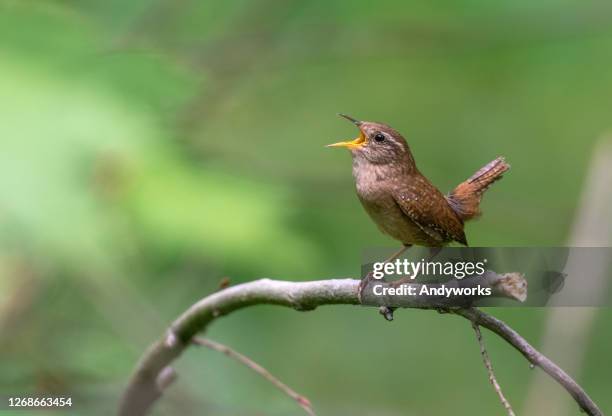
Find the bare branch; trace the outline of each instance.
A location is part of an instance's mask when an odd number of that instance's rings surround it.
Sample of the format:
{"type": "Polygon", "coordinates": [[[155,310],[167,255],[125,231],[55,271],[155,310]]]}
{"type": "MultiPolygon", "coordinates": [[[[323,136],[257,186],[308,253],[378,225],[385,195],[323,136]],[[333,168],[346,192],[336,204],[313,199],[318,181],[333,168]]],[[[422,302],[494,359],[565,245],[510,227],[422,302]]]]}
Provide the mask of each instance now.
{"type": "Polygon", "coordinates": [[[193,343],[222,353],[232,358],[245,365],[263,377],[291,398],[296,401],[299,406],[302,407],[309,416],[316,416],[313,410],[310,402],[306,397],[301,395],[293,390],[274,376],[266,369],[246,356],[238,352],[223,344],[205,338],[195,337],[193,343]]]}
{"type": "Polygon", "coordinates": [[[476,334],[476,336],[480,346],[480,351],[486,368],[489,375],[489,380],[496,392],[502,404],[506,410],[509,416],[516,416],[510,404],[503,394],[501,387],[498,382],[495,376],[490,359],[486,350],[480,329],[476,323],[472,322],[472,326],[476,334]]]}
{"type": "Polygon", "coordinates": [[[165,366],[160,372],[156,380],[157,388],[161,391],[169,387],[176,379],[178,377],[176,372],[171,366],[165,366]]]}
{"type": "Polygon", "coordinates": [[[539,367],[560,384],[574,399],[585,413],[591,416],[603,416],[602,412],[580,385],[552,361],[537,350],[532,346],[521,336],[504,322],[475,308],[453,310],[453,312],[473,322],[474,324],[482,326],[497,334],[516,349],[532,364],[539,367]]]}
{"type": "MultiPolygon", "coordinates": [[[[262,279],[230,287],[210,295],[193,305],[176,320],[167,330],[163,337],[151,345],[140,359],[124,392],[118,411],[119,416],[141,416],[147,414],[154,403],[162,394],[162,390],[155,381],[163,369],[171,364],[190,344],[197,333],[205,330],[210,323],[219,317],[240,309],[260,304],[273,304],[292,308],[301,311],[312,310],[321,305],[340,304],[359,305],[358,294],[359,279],[336,279],[302,282],[277,281],[268,279],[262,279]]],[[[603,414],[597,406],[577,383],[555,364],[536,350],[515,331],[501,321],[473,308],[452,310],[452,312],[494,332],[520,351],[532,363],[539,366],[556,380],[565,388],[588,415],[599,416],[603,414]]],[[[417,296],[408,296],[399,306],[408,308],[413,307],[423,308],[423,301],[417,296]]],[[[499,280],[488,278],[489,284],[504,285],[508,278],[499,274],[499,280]]],[[[500,293],[512,291],[504,289],[500,293]]]]}

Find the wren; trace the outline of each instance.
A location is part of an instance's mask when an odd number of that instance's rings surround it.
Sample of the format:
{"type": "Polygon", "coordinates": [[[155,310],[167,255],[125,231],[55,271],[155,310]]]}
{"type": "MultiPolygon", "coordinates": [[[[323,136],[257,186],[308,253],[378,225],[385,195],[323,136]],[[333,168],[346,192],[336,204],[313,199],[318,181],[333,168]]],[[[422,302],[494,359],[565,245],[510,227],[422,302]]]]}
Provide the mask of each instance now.
{"type": "Polygon", "coordinates": [[[468,245],[464,230],[464,222],[480,215],[480,203],[483,194],[492,183],[500,179],[510,167],[503,157],[498,157],[483,167],[449,193],[445,195],[428,180],[417,168],[412,152],[403,136],[388,125],[375,122],[360,121],[346,115],[339,114],[359,127],[359,136],[354,140],[340,142],[328,145],[328,147],[343,147],[350,150],[353,162],[353,175],[359,200],[371,218],[382,232],[401,242],[405,248],[386,261],[394,259],[410,246],[417,245],[435,248],[439,248],[452,242],[468,245]]]}

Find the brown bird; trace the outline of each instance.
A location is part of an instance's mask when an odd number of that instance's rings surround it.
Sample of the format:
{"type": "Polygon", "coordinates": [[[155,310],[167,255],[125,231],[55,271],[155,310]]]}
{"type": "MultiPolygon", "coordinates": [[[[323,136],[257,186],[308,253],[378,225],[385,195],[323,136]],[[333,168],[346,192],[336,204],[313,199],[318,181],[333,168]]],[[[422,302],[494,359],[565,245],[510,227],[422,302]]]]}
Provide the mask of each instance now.
{"type": "Polygon", "coordinates": [[[358,197],[366,211],[382,232],[401,242],[405,247],[388,261],[398,256],[407,248],[416,245],[438,248],[455,241],[464,245],[468,245],[464,230],[464,222],[480,215],[479,205],[484,191],[511,167],[500,156],[483,167],[447,195],[438,190],[418,169],[411,151],[406,141],[399,132],[382,123],[360,121],[343,114],[338,114],[359,127],[359,136],[354,140],[340,142],[328,145],[328,147],[345,147],[351,151],[353,162],[353,173],[358,197]]]}

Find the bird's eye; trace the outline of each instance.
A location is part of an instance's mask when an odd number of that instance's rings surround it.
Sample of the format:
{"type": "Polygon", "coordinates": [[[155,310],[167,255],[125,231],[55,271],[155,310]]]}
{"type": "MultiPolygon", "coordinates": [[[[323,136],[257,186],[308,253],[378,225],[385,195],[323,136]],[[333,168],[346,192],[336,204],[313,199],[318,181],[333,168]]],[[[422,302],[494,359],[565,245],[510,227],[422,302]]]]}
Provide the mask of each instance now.
{"type": "Polygon", "coordinates": [[[383,142],[385,140],[385,136],[381,133],[377,133],[374,137],[374,140],[377,142],[383,142]]]}

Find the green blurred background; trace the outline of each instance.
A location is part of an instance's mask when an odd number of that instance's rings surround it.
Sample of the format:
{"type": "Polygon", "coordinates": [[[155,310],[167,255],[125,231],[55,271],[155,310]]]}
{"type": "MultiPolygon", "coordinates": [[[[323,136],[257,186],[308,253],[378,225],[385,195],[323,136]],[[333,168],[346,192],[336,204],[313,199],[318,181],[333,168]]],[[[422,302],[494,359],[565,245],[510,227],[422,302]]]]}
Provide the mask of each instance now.
{"type": "MultiPolygon", "coordinates": [[[[137,358],[174,317],[198,299],[214,291],[224,276],[237,283],[263,277],[297,280],[358,276],[363,248],[395,245],[368,220],[354,194],[348,153],[324,148],[324,144],[354,136],[354,127],[335,116],[339,112],[391,124],[406,135],[422,171],[445,192],[497,155],[505,155],[514,169],[485,197],[483,218],[466,228],[472,246],[566,245],[595,143],[612,127],[612,7],[606,3],[557,0],[500,2],[238,1],[110,0],[0,1],[0,393],[70,392],[77,403],[72,414],[111,414],[137,358]]],[[[389,325],[371,308],[336,306],[305,313],[272,307],[253,308],[220,320],[206,334],[253,358],[311,400],[320,415],[443,415],[503,414],[489,382],[469,323],[425,311],[404,311],[389,325]]],[[[154,411],[159,415],[301,415],[303,410],[255,373],[213,351],[191,348],[175,365],[180,377],[154,411]]],[[[599,310],[579,380],[604,411],[612,409],[610,310],[599,310]]],[[[485,332],[493,363],[506,394],[520,414],[533,372],[519,354],[485,332]]],[[[538,346],[546,311],[532,309],[493,311],[538,346]]]]}

